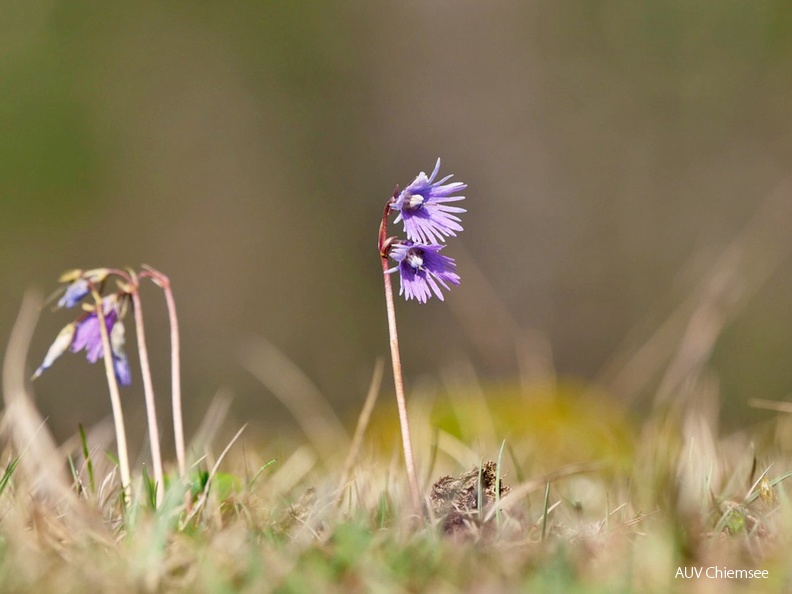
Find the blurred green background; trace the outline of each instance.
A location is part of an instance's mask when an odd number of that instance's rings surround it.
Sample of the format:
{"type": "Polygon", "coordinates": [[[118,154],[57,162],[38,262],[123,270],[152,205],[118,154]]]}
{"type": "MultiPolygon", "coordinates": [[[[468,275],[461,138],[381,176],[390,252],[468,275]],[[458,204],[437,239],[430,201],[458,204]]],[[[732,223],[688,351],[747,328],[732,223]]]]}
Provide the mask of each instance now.
{"type": "MultiPolygon", "coordinates": [[[[249,337],[263,335],[297,363],[340,410],[358,411],[375,359],[388,351],[383,296],[375,239],[382,206],[396,184],[405,185],[442,156],[442,170],[469,184],[464,233],[445,252],[457,258],[463,282],[443,303],[397,303],[408,385],[469,360],[481,378],[509,382],[522,373],[543,374],[551,357],[557,373],[594,383],[625,337],[637,332],[636,345],[670,312],[789,174],[792,153],[792,7],[782,0],[527,2],[182,2],[1,1],[0,22],[0,334],[7,337],[26,288],[50,292],[64,268],[150,264],[171,276],[181,318],[188,428],[194,428],[210,399],[222,387],[234,393],[236,418],[264,422],[285,418],[285,410],[239,363],[249,337]]],[[[732,418],[761,418],[744,403],[750,397],[785,399],[792,387],[792,264],[786,259],[732,317],[711,358],[732,418]]],[[[60,436],[109,415],[101,370],[70,354],[34,384],[40,406],[60,436]]],[[[166,313],[156,288],[143,293],[156,384],[166,415],[169,373],[166,313]]],[[[32,371],[69,314],[43,314],[29,358],[32,371]]],[[[125,392],[132,420],[143,421],[142,389],[139,380],[125,392]]],[[[646,402],[646,395],[616,394],[617,400],[646,402]]],[[[130,330],[129,358],[136,359],[130,330]]]]}

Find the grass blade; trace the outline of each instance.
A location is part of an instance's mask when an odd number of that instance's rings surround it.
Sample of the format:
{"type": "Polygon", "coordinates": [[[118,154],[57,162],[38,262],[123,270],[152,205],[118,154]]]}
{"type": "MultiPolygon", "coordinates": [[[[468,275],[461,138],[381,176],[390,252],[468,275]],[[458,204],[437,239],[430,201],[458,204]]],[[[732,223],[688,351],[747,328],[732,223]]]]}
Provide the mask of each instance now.
{"type": "Polygon", "coordinates": [[[82,450],[85,461],[89,479],[89,484],[91,495],[94,495],[96,491],[93,465],[90,453],[88,447],[86,434],[83,425],[79,424],[78,426],[82,450]]]}
{"type": "Polygon", "coordinates": [[[495,487],[496,507],[496,523],[499,528],[501,525],[501,511],[500,506],[501,484],[502,458],[504,450],[506,444],[506,440],[503,440],[498,455],[496,465],[496,483],[495,487]]]}
{"type": "Polygon", "coordinates": [[[543,507],[542,523],[540,541],[544,541],[546,534],[547,521],[548,513],[548,508],[549,496],[550,484],[549,480],[546,484],[543,507]]]}
{"type": "Polygon", "coordinates": [[[13,460],[10,461],[6,468],[0,481],[0,495],[2,495],[8,485],[15,470],[20,460],[20,456],[16,456],[13,460]]]}

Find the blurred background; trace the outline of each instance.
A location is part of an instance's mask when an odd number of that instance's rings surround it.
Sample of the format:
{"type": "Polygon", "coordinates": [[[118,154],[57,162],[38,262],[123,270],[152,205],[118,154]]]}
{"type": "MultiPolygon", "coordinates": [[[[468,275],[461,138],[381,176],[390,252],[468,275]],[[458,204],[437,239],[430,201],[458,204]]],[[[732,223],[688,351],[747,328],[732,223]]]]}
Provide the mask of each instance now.
{"type": "MultiPolygon", "coordinates": [[[[285,431],[292,423],[286,409],[241,363],[261,336],[296,363],[343,416],[355,419],[376,361],[388,348],[376,234],[383,206],[396,184],[405,185],[442,156],[442,172],[468,184],[464,231],[445,251],[457,260],[463,283],[442,302],[397,304],[408,390],[466,368],[486,384],[511,385],[557,375],[598,387],[638,415],[652,396],[651,382],[619,388],[618,371],[687,302],[710,272],[724,272],[737,290],[716,297],[715,336],[704,333],[703,356],[719,382],[726,423],[763,418],[746,404],[749,397],[784,400],[792,388],[792,279],[789,175],[792,147],[792,7],[779,0],[701,2],[612,0],[566,3],[544,1],[272,2],[110,2],[2,0],[0,15],[0,335],[7,338],[26,289],[50,293],[63,269],[149,264],[170,275],[180,316],[188,435],[218,390],[232,394],[234,418],[285,431]],[[750,256],[733,266],[722,259],[735,249],[750,256]]],[[[102,369],[86,365],[82,356],[66,355],[34,385],[39,406],[61,438],[109,415],[102,369]]],[[[168,418],[169,366],[166,309],[157,288],[146,285],[143,294],[153,369],[163,417],[168,418]]],[[[28,360],[32,372],[71,313],[43,311],[28,360]]],[[[660,342],[666,359],[690,329],[683,315],[660,342]]],[[[144,421],[141,381],[124,393],[132,422],[144,421]]],[[[128,353],[137,360],[130,322],[128,353]]]]}

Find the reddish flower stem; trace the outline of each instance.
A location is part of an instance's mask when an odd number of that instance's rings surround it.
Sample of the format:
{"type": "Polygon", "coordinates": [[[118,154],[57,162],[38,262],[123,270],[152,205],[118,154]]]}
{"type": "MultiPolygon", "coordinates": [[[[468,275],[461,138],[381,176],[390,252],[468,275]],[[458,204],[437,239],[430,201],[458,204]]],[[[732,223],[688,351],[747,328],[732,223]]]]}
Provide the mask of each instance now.
{"type": "Polygon", "coordinates": [[[391,277],[388,272],[388,261],[387,219],[391,210],[390,206],[395,199],[396,192],[393,197],[386,205],[379,231],[378,240],[378,248],[381,258],[383,271],[391,355],[403,450],[413,512],[418,515],[422,515],[422,499],[416,471],[404,388],[396,322],[395,310],[391,277]]]}
{"type": "Polygon", "coordinates": [[[167,304],[169,316],[171,339],[172,389],[172,403],[176,451],[180,475],[184,477],[186,473],[186,457],[182,410],[180,363],[180,348],[179,329],[174,298],[168,281],[163,287],[167,304]]]}
{"type": "Polygon", "coordinates": [[[170,329],[171,351],[172,402],[174,429],[174,439],[180,476],[184,477],[186,473],[186,453],[183,422],[180,362],[180,347],[179,328],[175,302],[168,277],[155,269],[145,266],[145,271],[140,274],[141,278],[148,277],[163,290],[168,310],[170,329]]]}
{"type": "Polygon", "coordinates": [[[152,459],[153,464],[154,478],[156,486],[156,502],[157,506],[161,505],[164,495],[164,478],[155,400],[147,349],[146,345],[142,306],[137,283],[131,287],[131,294],[133,303],[138,347],[143,382],[152,459]]]}

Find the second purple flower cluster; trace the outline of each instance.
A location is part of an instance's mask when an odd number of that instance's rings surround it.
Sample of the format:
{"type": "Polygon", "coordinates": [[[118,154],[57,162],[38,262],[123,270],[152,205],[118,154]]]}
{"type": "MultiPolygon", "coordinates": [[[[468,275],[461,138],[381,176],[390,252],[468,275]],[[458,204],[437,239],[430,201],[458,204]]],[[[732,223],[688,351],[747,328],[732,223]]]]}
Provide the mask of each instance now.
{"type": "MultiPolygon", "coordinates": [[[[86,310],[74,321],[62,329],[49,349],[42,364],[34,373],[33,379],[37,378],[68,350],[76,353],[85,349],[88,361],[93,364],[104,355],[100,322],[96,306],[88,305],[86,310]]],[[[126,386],[131,384],[131,376],[129,364],[124,348],[125,340],[125,329],[122,321],[130,296],[122,290],[102,298],[102,311],[109,340],[115,374],[119,383],[126,386]]],[[[66,272],[60,280],[67,283],[63,294],[56,307],[72,308],[81,303],[84,298],[90,294],[92,285],[101,285],[110,272],[108,269],[100,268],[87,271],[77,270],[66,272]]]]}
{"type": "Polygon", "coordinates": [[[449,204],[463,200],[464,196],[457,195],[468,186],[460,182],[445,183],[453,176],[447,176],[435,182],[441,162],[439,158],[430,177],[422,172],[408,186],[392,199],[389,208],[400,212],[394,222],[403,222],[407,240],[392,238],[387,245],[387,255],[398,263],[389,273],[398,271],[400,276],[400,292],[408,300],[414,298],[423,304],[434,294],[441,300],[445,299],[440,287],[450,290],[450,285],[458,285],[460,280],[454,259],[438,253],[446,246],[439,244],[449,236],[456,236],[456,232],[463,230],[458,215],[466,210],[449,204]]]}

